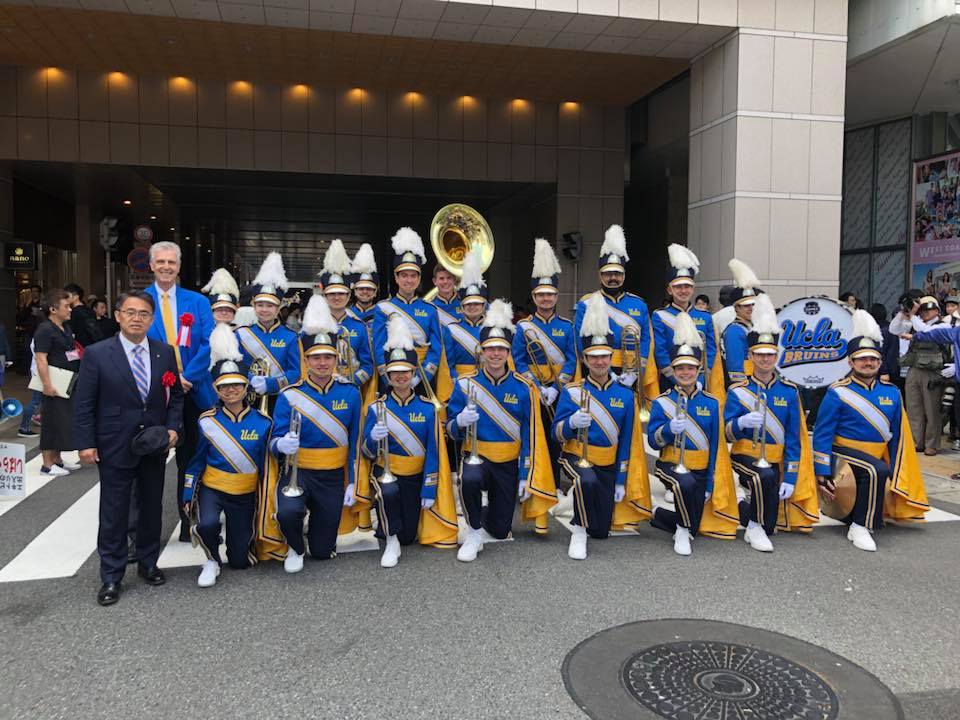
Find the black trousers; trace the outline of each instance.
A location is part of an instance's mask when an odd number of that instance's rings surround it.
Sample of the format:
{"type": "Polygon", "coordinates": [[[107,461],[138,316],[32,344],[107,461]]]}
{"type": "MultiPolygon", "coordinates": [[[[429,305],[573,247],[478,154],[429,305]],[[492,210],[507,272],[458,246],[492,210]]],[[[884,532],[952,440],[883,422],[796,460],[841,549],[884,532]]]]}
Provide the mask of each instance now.
{"type": "Polygon", "coordinates": [[[136,531],[136,545],[138,562],[142,567],[150,568],[156,565],[160,553],[162,520],[162,504],[165,464],[165,455],[143,457],[137,466],[132,468],[116,468],[103,461],[99,464],[100,490],[99,525],[97,547],[100,560],[100,575],[103,583],[121,582],[127,563],[127,540],[131,495],[135,490],[138,500],[138,507],[136,531]]]}
{"type": "Polygon", "coordinates": [[[856,483],[856,499],[852,512],[842,521],[848,524],[853,523],[863,526],[871,530],[879,530],[884,526],[883,509],[886,484],[891,475],[891,468],[887,463],[863,452],[845,447],[833,446],[833,453],[837,461],[846,460],[852,469],[856,483]]]}
{"type": "Polygon", "coordinates": [[[689,471],[683,474],[674,473],[674,465],[657,460],[656,465],[656,475],[673,491],[676,511],[670,511],[658,506],[651,521],[652,525],[673,534],[678,526],[687,528],[694,536],[698,531],[705,504],[705,496],[708,478],[706,471],[689,471]]]}
{"type": "Polygon", "coordinates": [[[564,475],[572,479],[574,512],[572,524],[583,527],[591,538],[602,539],[608,537],[614,509],[614,495],[616,479],[616,465],[604,466],[595,465],[589,468],[576,467],[577,458],[565,452],[560,460],[564,475]]]}
{"type": "Polygon", "coordinates": [[[227,556],[229,566],[236,569],[248,568],[251,564],[251,544],[253,536],[256,508],[256,493],[234,495],[201,485],[198,490],[198,515],[197,534],[209,559],[213,559],[220,563],[219,547],[221,540],[221,526],[220,517],[221,512],[225,515],[227,556]]]}
{"type": "Polygon", "coordinates": [[[182,528],[188,527],[190,520],[183,510],[181,498],[182,498],[185,479],[185,472],[196,451],[199,438],[199,416],[201,412],[194,402],[191,394],[187,393],[184,398],[182,427],[181,432],[181,440],[175,448],[177,471],[177,506],[182,528]]]}
{"type": "Polygon", "coordinates": [[[741,485],[751,490],[750,501],[743,501],[738,504],[741,525],[746,527],[751,520],[761,525],[769,537],[774,533],[778,516],[781,469],[779,464],[773,464],[768,468],[757,468],[754,464],[754,459],[746,455],[734,454],[730,456],[733,469],[737,472],[741,485]]]}
{"type": "MultiPolygon", "coordinates": [[[[409,476],[397,476],[396,482],[381,484],[375,480],[376,496],[376,509],[378,520],[378,527],[375,534],[381,540],[390,535],[396,536],[401,545],[410,545],[416,541],[421,509],[421,494],[423,474],[409,476]]],[[[378,475],[383,468],[376,468],[378,475]]]]}
{"type": "Polygon", "coordinates": [[[287,479],[277,485],[277,518],[282,532],[290,548],[302,555],[305,551],[303,531],[303,522],[309,510],[310,518],[307,539],[311,557],[322,560],[335,557],[336,543],[345,490],[343,469],[327,470],[313,470],[299,469],[298,480],[305,493],[298,497],[287,497],[279,490],[288,484],[287,479]]]}
{"type": "Polygon", "coordinates": [[[484,528],[493,538],[502,539],[507,538],[511,530],[514,511],[517,504],[517,494],[519,483],[518,460],[498,463],[483,459],[482,463],[477,465],[461,464],[460,487],[461,503],[468,523],[472,529],[484,528]],[[482,507],[482,491],[487,491],[488,504],[486,508],[482,507]]]}

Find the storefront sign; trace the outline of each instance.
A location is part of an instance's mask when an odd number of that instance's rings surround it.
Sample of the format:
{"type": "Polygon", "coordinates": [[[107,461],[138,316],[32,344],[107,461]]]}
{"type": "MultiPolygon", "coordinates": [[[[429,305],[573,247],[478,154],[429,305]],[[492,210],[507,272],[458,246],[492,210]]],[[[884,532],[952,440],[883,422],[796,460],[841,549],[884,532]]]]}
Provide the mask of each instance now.
{"type": "Polygon", "coordinates": [[[30,271],[36,269],[36,248],[34,242],[8,242],[4,243],[5,249],[5,268],[12,270],[25,270],[30,271]]]}
{"type": "Polygon", "coordinates": [[[960,186],[960,151],[915,162],[913,167],[912,206],[911,263],[910,287],[920,289],[926,294],[935,296],[942,303],[947,296],[956,295],[960,286],[960,186]]]}

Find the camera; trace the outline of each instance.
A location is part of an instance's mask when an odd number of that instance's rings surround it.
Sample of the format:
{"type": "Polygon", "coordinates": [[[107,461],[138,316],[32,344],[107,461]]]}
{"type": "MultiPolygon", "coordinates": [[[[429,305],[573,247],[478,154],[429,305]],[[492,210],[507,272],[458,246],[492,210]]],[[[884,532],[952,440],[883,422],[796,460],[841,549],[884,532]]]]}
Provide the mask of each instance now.
{"type": "Polygon", "coordinates": [[[923,296],[923,292],[920,289],[912,288],[898,298],[898,303],[900,310],[908,314],[910,314],[917,301],[923,296]]]}

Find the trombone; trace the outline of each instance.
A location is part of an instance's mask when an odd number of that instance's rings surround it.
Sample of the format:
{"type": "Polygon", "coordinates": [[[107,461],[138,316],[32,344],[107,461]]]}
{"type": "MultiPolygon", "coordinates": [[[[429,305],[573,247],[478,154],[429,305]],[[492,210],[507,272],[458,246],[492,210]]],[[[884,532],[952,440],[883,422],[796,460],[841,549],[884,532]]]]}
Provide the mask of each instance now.
{"type": "MultiPolygon", "coordinates": [[[[281,491],[285,497],[301,497],[304,493],[303,488],[299,485],[298,478],[298,462],[299,449],[294,453],[286,456],[284,462],[284,472],[289,478],[289,482],[281,491]]],[[[291,411],[289,431],[293,433],[299,438],[301,433],[302,421],[302,417],[300,411],[293,407],[291,411]]]]}
{"type": "MultiPolygon", "coordinates": [[[[266,392],[257,398],[257,393],[250,388],[247,400],[249,405],[258,407],[259,411],[265,415],[269,415],[269,397],[266,392]]],[[[250,368],[250,372],[252,376],[269,377],[269,366],[268,361],[264,358],[260,357],[252,361],[250,368]]]]}
{"type": "MultiPolygon", "coordinates": [[[[467,428],[465,444],[469,449],[469,454],[463,459],[462,463],[468,465],[478,465],[483,462],[478,453],[478,423],[474,423],[467,428]]],[[[468,381],[468,405],[476,406],[476,383],[468,381]]]]}
{"type": "MultiPolygon", "coordinates": [[[[686,474],[690,471],[684,466],[684,461],[686,446],[686,432],[683,432],[674,439],[673,447],[677,454],[677,461],[673,469],[675,474],[686,474]]],[[[686,395],[680,392],[678,402],[678,408],[677,419],[685,419],[687,415],[688,399],[686,395]]]]}
{"type": "Polygon", "coordinates": [[[754,410],[762,413],[762,422],[760,426],[754,429],[752,439],[752,448],[755,452],[759,443],[760,451],[758,459],[754,461],[753,465],[759,469],[764,469],[772,467],[765,457],[766,453],[767,436],[766,429],[766,418],[768,410],[767,401],[767,394],[761,390],[758,394],[754,410]]]}
{"type": "Polygon", "coordinates": [[[639,327],[630,323],[623,328],[621,335],[622,373],[635,373],[637,378],[633,389],[641,423],[649,422],[649,411],[646,407],[643,383],[643,365],[641,355],[641,339],[639,327]]]}
{"type": "MultiPolygon", "coordinates": [[[[388,484],[396,481],[396,476],[390,471],[389,450],[389,435],[378,441],[378,456],[382,468],[382,472],[379,478],[374,478],[381,484],[388,484]]],[[[385,401],[380,401],[376,403],[376,416],[378,424],[387,424],[387,411],[385,401]]]]}
{"type": "MultiPolygon", "coordinates": [[[[589,426],[577,430],[577,440],[580,445],[580,457],[576,463],[576,466],[581,469],[592,468],[593,464],[588,459],[588,444],[589,426]]],[[[579,409],[582,412],[589,414],[591,396],[584,382],[581,386],[579,409]]]]}
{"type": "Polygon", "coordinates": [[[337,361],[336,374],[353,383],[358,364],[356,357],[351,345],[349,335],[346,329],[341,329],[337,341],[337,361]]]}
{"type": "MultiPolygon", "coordinates": [[[[531,370],[540,386],[544,386],[559,381],[559,371],[551,360],[535,331],[527,328],[523,333],[526,352],[528,356],[531,370]],[[538,359],[542,355],[548,368],[546,378],[538,359]]],[[[555,416],[554,406],[544,404],[551,424],[555,416]]]]}

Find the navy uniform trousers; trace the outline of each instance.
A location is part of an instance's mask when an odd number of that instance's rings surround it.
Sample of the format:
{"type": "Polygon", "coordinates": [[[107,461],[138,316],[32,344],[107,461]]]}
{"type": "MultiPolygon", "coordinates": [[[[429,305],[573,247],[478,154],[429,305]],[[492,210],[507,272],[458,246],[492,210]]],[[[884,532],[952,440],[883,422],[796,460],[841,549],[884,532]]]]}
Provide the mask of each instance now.
{"type": "Polygon", "coordinates": [[[656,465],[656,474],[674,494],[675,512],[660,507],[656,508],[651,524],[672,534],[678,526],[687,528],[693,535],[697,535],[705,504],[705,495],[708,477],[705,470],[698,471],[690,470],[684,474],[675,473],[673,464],[657,460],[656,465]]]}
{"type": "Polygon", "coordinates": [[[222,511],[225,517],[227,556],[229,567],[236,569],[244,569],[251,565],[249,554],[254,531],[256,507],[256,492],[241,494],[231,494],[205,486],[201,482],[198,494],[198,516],[197,533],[210,558],[220,563],[219,547],[221,540],[220,533],[221,529],[220,516],[222,511]]]}
{"type": "Polygon", "coordinates": [[[856,483],[856,499],[852,512],[842,521],[847,524],[854,523],[872,530],[882,529],[884,525],[883,512],[886,484],[891,477],[891,468],[887,463],[861,451],[846,447],[833,446],[834,461],[846,460],[852,469],[856,483]]]}
{"type": "Polygon", "coordinates": [[[780,465],[772,462],[769,468],[757,468],[754,464],[755,459],[747,455],[732,454],[731,461],[733,468],[737,473],[741,485],[751,491],[750,501],[741,501],[738,505],[741,526],[746,527],[751,520],[760,523],[768,536],[773,535],[776,527],[779,505],[780,465]]]}
{"type": "MultiPolygon", "coordinates": [[[[309,510],[310,516],[307,538],[311,558],[322,560],[335,557],[337,535],[342,511],[345,489],[343,469],[325,470],[310,470],[301,468],[298,472],[298,481],[305,493],[299,497],[288,497],[282,494],[279,482],[277,493],[277,519],[281,530],[290,548],[301,555],[305,552],[303,528],[304,519],[309,510]]],[[[282,484],[283,488],[289,483],[286,479],[282,484]]]]}
{"type": "Polygon", "coordinates": [[[595,465],[590,468],[576,468],[576,462],[580,459],[568,453],[564,453],[559,460],[564,475],[572,479],[574,515],[571,524],[583,527],[591,538],[602,539],[608,537],[614,509],[614,495],[616,480],[616,465],[603,466],[595,465]]]}
{"type": "MultiPolygon", "coordinates": [[[[421,509],[421,493],[423,478],[422,474],[406,476],[397,476],[395,482],[383,484],[374,479],[374,484],[376,491],[376,506],[378,526],[374,535],[381,540],[390,535],[395,535],[401,545],[409,545],[416,541],[421,509]]],[[[382,467],[375,467],[376,477],[382,472],[382,467]]]]}
{"type": "Polygon", "coordinates": [[[516,506],[519,481],[517,460],[499,463],[483,459],[482,463],[477,465],[461,464],[460,481],[461,503],[469,525],[474,529],[484,528],[494,538],[505,539],[511,531],[514,511],[516,506]],[[482,507],[482,491],[487,491],[488,504],[486,508],[482,507]]]}

